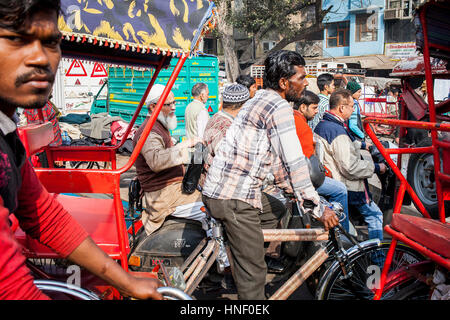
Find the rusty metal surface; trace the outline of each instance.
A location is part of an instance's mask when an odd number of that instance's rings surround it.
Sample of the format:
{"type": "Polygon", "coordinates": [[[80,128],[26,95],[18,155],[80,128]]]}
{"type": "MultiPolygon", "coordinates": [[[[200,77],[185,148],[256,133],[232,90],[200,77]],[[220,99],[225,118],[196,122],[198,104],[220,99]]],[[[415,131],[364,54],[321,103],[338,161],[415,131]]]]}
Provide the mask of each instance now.
{"type": "Polygon", "coordinates": [[[264,240],[265,242],[274,241],[324,241],[328,240],[328,232],[323,229],[319,228],[315,228],[311,229],[263,229],[264,240]]]}
{"type": "Polygon", "coordinates": [[[300,287],[303,283],[319,266],[323,264],[328,257],[328,255],[324,249],[319,249],[297,272],[292,275],[290,279],[281,286],[268,300],[285,300],[300,287]]]}

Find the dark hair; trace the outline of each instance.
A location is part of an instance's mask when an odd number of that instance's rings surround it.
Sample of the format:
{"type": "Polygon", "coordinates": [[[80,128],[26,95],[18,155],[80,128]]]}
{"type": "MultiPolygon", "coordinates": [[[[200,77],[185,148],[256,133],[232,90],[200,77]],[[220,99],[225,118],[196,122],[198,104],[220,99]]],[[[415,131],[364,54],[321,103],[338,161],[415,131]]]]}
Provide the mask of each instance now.
{"type": "Polygon", "coordinates": [[[193,97],[197,97],[198,96],[204,91],[208,88],[207,84],[203,83],[196,83],[192,88],[191,92],[193,97]]]}
{"type": "Polygon", "coordinates": [[[297,52],[285,50],[281,50],[273,52],[266,57],[264,64],[265,66],[263,83],[265,88],[270,88],[276,90],[280,89],[279,84],[279,80],[282,78],[289,78],[296,73],[294,66],[305,66],[305,61],[303,57],[299,54],[297,52]]]}
{"type": "Polygon", "coordinates": [[[318,96],[314,93],[313,92],[305,89],[302,95],[299,99],[294,102],[294,109],[297,110],[298,110],[301,105],[304,104],[307,106],[308,106],[312,104],[318,104],[320,100],[318,96]]]}
{"type": "Polygon", "coordinates": [[[248,88],[249,89],[252,85],[256,83],[255,79],[249,75],[239,75],[236,79],[236,83],[240,84],[248,88]]]}
{"type": "Polygon", "coordinates": [[[335,109],[340,103],[342,99],[347,99],[352,97],[352,94],[350,90],[339,88],[341,89],[338,89],[332,93],[329,99],[329,103],[330,109],[335,109]]]}
{"type": "Polygon", "coordinates": [[[322,73],[324,74],[320,74],[317,78],[317,85],[320,91],[322,91],[325,89],[325,85],[330,85],[334,80],[334,76],[328,73],[322,73]]]}
{"type": "Polygon", "coordinates": [[[59,16],[61,9],[60,0],[0,0],[0,28],[16,31],[20,32],[27,28],[26,22],[31,16],[37,12],[42,11],[55,11],[59,16]]]}
{"type": "Polygon", "coordinates": [[[228,109],[235,110],[241,108],[242,106],[246,101],[241,101],[243,102],[230,103],[232,102],[223,102],[222,107],[224,109],[228,109]]]}

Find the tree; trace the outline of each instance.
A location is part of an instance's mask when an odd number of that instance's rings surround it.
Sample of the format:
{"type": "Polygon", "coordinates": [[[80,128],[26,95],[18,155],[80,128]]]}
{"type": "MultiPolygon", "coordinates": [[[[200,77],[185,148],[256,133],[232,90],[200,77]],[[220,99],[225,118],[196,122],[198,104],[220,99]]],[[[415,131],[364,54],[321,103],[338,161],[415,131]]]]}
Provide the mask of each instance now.
{"type": "MultiPolygon", "coordinates": [[[[271,50],[267,52],[256,61],[257,64],[261,64],[270,52],[282,49],[291,43],[300,41],[306,38],[313,33],[323,29],[323,19],[327,13],[331,10],[332,6],[324,10],[322,8],[322,0],[243,0],[239,1],[227,0],[216,0],[215,2],[218,8],[219,20],[217,31],[224,50],[227,79],[230,81],[234,81],[241,71],[239,66],[235,48],[235,43],[233,39],[233,28],[236,28],[247,33],[252,40],[257,48],[270,32],[276,33],[281,37],[271,50]],[[300,13],[308,9],[314,12],[313,18],[306,21],[298,19],[300,13]]],[[[252,46],[248,46],[246,50],[252,50],[252,46]]]]}

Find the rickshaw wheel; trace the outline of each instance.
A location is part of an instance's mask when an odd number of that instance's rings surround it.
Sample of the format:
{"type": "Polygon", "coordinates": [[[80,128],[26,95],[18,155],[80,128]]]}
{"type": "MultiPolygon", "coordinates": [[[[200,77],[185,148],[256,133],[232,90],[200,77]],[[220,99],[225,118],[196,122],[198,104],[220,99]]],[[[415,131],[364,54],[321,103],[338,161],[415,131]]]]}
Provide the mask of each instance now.
{"type": "MultiPolygon", "coordinates": [[[[434,219],[438,219],[439,217],[438,203],[435,183],[434,160],[432,154],[412,154],[409,159],[407,173],[407,179],[409,183],[430,215],[434,219]]],[[[425,138],[417,144],[417,147],[431,146],[431,138],[425,138]]],[[[445,209],[446,216],[450,216],[450,203],[446,200],[445,209]]]]}

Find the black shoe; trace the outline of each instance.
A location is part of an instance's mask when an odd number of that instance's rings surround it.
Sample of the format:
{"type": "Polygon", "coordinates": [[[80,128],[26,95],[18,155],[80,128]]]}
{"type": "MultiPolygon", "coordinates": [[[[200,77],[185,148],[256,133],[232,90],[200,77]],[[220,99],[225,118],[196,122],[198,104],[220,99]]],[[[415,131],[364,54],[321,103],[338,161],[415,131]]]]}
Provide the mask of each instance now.
{"type": "Polygon", "coordinates": [[[222,288],[226,290],[231,290],[236,291],[236,288],[234,280],[231,274],[225,274],[222,279],[221,284],[222,288]]]}
{"type": "Polygon", "coordinates": [[[278,259],[266,256],[265,258],[267,266],[268,272],[271,273],[283,273],[286,267],[282,262],[282,259],[278,259]]]}

